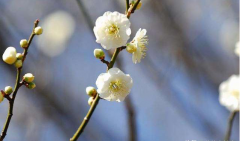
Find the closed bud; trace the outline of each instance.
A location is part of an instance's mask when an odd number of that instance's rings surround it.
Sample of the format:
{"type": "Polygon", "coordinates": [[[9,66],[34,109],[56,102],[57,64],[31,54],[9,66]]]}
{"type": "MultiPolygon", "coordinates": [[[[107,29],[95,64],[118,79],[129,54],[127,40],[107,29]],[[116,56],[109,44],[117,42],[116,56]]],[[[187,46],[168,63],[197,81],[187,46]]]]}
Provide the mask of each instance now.
{"type": "Polygon", "coordinates": [[[135,44],[129,43],[128,42],[126,49],[128,52],[132,54],[133,53],[136,51],[136,46],[133,45],[135,44]]]}
{"type": "Polygon", "coordinates": [[[95,49],[94,52],[94,56],[98,59],[104,59],[105,58],[105,54],[103,50],[101,49],[95,49]]]}
{"type": "Polygon", "coordinates": [[[136,9],[139,10],[142,6],[142,2],[140,0],[139,4],[138,4],[136,9]]]}
{"type": "Polygon", "coordinates": [[[26,48],[28,45],[28,41],[26,39],[22,39],[20,42],[20,46],[23,48],[26,48]]]}
{"type": "MultiPolygon", "coordinates": [[[[137,6],[136,9],[139,10],[141,8],[142,4],[142,2],[140,1],[137,6]]],[[[133,5],[137,2],[135,1],[133,1],[132,0],[131,5],[133,5]]]]}
{"type": "Polygon", "coordinates": [[[3,61],[6,62],[6,63],[11,65],[11,64],[15,63],[15,62],[17,59],[16,55],[17,53],[16,49],[13,47],[8,47],[5,51],[2,57],[3,61]]]}
{"type": "Polygon", "coordinates": [[[32,75],[34,74],[28,73],[24,75],[23,78],[24,81],[30,83],[31,81],[32,83],[35,77],[32,75]]]}
{"type": "Polygon", "coordinates": [[[23,54],[19,53],[17,53],[16,56],[18,60],[22,60],[23,58],[23,54]]]}
{"type": "Polygon", "coordinates": [[[30,82],[29,84],[28,82],[27,88],[32,89],[34,89],[36,86],[36,84],[32,82],[30,82]]]}
{"type": "Polygon", "coordinates": [[[97,93],[96,89],[93,87],[90,86],[86,88],[86,92],[88,96],[89,95],[91,97],[95,97],[97,93]]]}
{"type": "Polygon", "coordinates": [[[17,68],[21,68],[22,66],[22,60],[17,60],[14,64],[15,67],[17,68]]]}
{"type": "Polygon", "coordinates": [[[5,94],[10,95],[13,91],[13,90],[11,86],[6,86],[5,88],[5,92],[4,90],[5,94]]]}
{"type": "Polygon", "coordinates": [[[39,26],[34,29],[34,34],[39,35],[41,35],[43,31],[42,27],[39,26]]]}
{"type": "Polygon", "coordinates": [[[88,100],[88,104],[91,106],[93,104],[94,100],[93,96],[92,98],[91,96],[88,100]]]}
{"type": "Polygon", "coordinates": [[[4,99],[4,95],[0,90],[0,104],[4,99]]]}

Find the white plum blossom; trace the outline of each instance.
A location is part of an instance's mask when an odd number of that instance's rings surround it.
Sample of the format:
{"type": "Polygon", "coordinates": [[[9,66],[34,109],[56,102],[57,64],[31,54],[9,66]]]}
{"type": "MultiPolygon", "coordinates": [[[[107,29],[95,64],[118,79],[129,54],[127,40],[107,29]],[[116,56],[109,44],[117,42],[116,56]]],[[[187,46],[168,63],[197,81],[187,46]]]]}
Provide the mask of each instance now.
{"type": "Polygon", "coordinates": [[[2,57],[3,61],[6,62],[6,63],[11,65],[11,64],[15,63],[15,62],[17,59],[16,55],[17,53],[16,49],[13,47],[8,47],[5,51],[2,57]]]}
{"type": "Polygon", "coordinates": [[[239,111],[239,100],[240,84],[240,79],[239,75],[232,75],[229,79],[221,83],[219,88],[220,94],[219,100],[222,105],[226,107],[229,111],[239,111]]]}
{"type": "Polygon", "coordinates": [[[126,15],[120,13],[115,11],[116,12],[108,12],[110,11],[106,12],[96,20],[95,26],[93,30],[96,37],[96,42],[101,44],[102,47],[107,50],[114,49],[123,46],[125,46],[127,42],[130,37],[131,31],[130,26],[130,22],[126,15]]]}
{"type": "Polygon", "coordinates": [[[115,101],[119,102],[123,101],[128,94],[129,94],[133,84],[132,78],[128,74],[124,74],[120,69],[116,68],[111,68],[107,73],[103,73],[98,76],[96,83],[98,90],[97,88],[97,93],[98,91],[100,97],[109,101],[115,101]]]}
{"type": "Polygon", "coordinates": [[[134,38],[127,46],[127,51],[133,55],[132,58],[133,63],[140,63],[142,58],[144,58],[146,55],[146,49],[147,51],[146,45],[148,42],[148,40],[146,34],[147,33],[146,29],[142,29],[140,28],[136,34],[134,38]]]}
{"type": "Polygon", "coordinates": [[[239,40],[236,44],[235,50],[235,54],[239,56],[240,56],[240,43],[239,40]]]}

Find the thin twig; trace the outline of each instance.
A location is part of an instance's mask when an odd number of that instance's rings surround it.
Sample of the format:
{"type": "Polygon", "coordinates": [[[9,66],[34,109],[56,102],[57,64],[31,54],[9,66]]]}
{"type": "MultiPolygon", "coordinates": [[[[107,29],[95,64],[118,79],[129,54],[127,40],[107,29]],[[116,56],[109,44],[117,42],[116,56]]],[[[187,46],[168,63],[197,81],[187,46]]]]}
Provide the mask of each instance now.
{"type": "Polygon", "coordinates": [[[108,66],[109,64],[109,62],[104,59],[100,59],[101,61],[102,62],[108,66]]]}
{"type": "Polygon", "coordinates": [[[76,141],[84,130],[84,129],[91,117],[94,111],[95,110],[98,103],[100,99],[99,95],[97,93],[97,95],[93,103],[92,104],[92,105],[89,110],[89,111],[83,120],[80,126],[77,131],[74,135],[70,140],[71,141],[76,141]]]}
{"type": "Polygon", "coordinates": [[[126,14],[129,8],[129,0],[126,0],[126,14]]]}
{"type": "Polygon", "coordinates": [[[134,13],[138,5],[141,0],[137,0],[135,4],[134,2],[134,5],[131,5],[127,12],[127,14],[126,14],[129,19],[132,13],[134,13]]]}
{"type": "Polygon", "coordinates": [[[230,141],[230,139],[232,128],[234,118],[237,112],[238,111],[233,111],[232,113],[231,111],[228,121],[228,125],[225,137],[224,141],[230,141]]]}
{"type": "MultiPolygon", "coordinates": [[[[22,83],[20,81],[21,77],[22,67],[21,67],[17,69],[17,76],[15,86],[12,97],[7,98],[9,102],[9,107],[8,114],[4,127],[2,131],[2,133],[0,137],[0,141],[3,141],[6,135],[7,135],[7,131],[13,115],[13,111],[14,103],[18,90],[22,85],[22,83]]],[[[39,22],[39,20],[35,20],[33,30],[29,38],[28,42],[28,46],[24,49],[22,63],[24,63],[28,50],[29,47],[32,41],[34,36],[35,36],[34,32],[35,26],[36,28],[39,22]]]]}

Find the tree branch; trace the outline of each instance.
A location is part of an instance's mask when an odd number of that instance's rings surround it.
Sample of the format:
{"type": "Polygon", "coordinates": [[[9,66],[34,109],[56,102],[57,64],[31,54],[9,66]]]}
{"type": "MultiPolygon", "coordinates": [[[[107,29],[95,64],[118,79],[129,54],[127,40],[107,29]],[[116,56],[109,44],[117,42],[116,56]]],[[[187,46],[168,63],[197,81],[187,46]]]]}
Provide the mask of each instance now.
{"type": "MultiPolygon", "coordinates": [[[[22,67],[21,67],[17,69],[17,74],[15,86],[13,93],[12,98],[7,98],[9,101],[9,107],[8,114],[4,127],[2,131],[2,133],[0,137],[0,141],[3,141],[6,135],[7,135],[7,131],[13,115],[13,111],[14,103],[18,90],[22,85],[22,83],[20,81],[21,77],[22,67]]],[[[28,42],[28,46],[24,49],[22,62],[23,64],[26,57],[28,50],[29,47],[32,41],[34,36],[35,36],[34,32],[35,26],[36,28],[39,22],[39,20],[35,20],[33,30],[29,38],[28,42]]]]}
{"type": "Polygon", "coordinates": [[[134,13],[138,5],[141,0],[137,0],[134,4],[135,5],[131,5],[127,12],[127,14],[126,14],[129,19],[132,13],[134,13]]]}

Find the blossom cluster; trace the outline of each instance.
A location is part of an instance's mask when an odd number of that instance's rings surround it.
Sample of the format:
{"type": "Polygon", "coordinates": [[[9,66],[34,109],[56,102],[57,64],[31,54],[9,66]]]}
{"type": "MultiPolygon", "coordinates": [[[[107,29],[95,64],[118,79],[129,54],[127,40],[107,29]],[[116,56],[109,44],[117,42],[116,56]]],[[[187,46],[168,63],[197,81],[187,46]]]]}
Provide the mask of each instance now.
{"type": "MultiPolygon", "coordinates": [[[[240,78],[239,74],[237,75],[233,75],[227,80],[221,83],[219,87],[220,96],[219,97],[220,104],[221,104],[226,107],[229,111],[239,111],[239,106],[240,101],[239,97],[240,93],[240,78]]],[[[235,51],[236,55],[240,56],[240,48],[239,41],[236,45],[235,51]]]]}
{"type": "MultiPolygon", "coordinates": [[[[110,12],[108,11],[98,18],[97,19],[93,30],[96,37],[96,42],[100,44],[106,50],[115,49],[124,47],[124,50],[126,47],[126,51],[132,54],[132,59],[133,63],[140,63],[141,59],[145,57],[147,48],[146,47],[148,40],[146,34],[147,33],[146,29],[139,29],[136,34],[132,41],[128,42],[131,34],[130,21],[126,15],[118,12],[110,12]]],[[[107,72],[99,75],[96,81],[97,89],[91,87],[87,87],[86,91],[90,97],[89,102],[90,106],[96,94],[92,95],[90,93],[97,92],[100,97],[108,101],[115,101],[119,102],[123,101],[128,94],[129,94],[133,84],[133,81],[130,75],[124,73],[118,68],[110,68],[107,72]]],[[[103,62],[108,62],[104,60],[105,54],[102,49],[94,49],[94,56],[99,59],[103,62]]]]}
{"type": "MultiPolygon", "coordinates": [[[[21,69],[23,64],[24,58],[25,60],[27,50],[29,46],[29,42],[27,39],[23,39],[20,41],[20,45],[24,50],[24,52],[22,53],[17,53],[17,52],[16,48],[12,47],[8,47],[4,52],[2,56],[3,61],[8,64],[10,65],[14,65],[17,69],[21,69]]],[[[25,85],[26,87],[30,89],[34,89],[36,86],[34,82],[34,78],[33,74],[29,73],[28,73],[24,75],[22,81],[21,80],[21,85],[25,85]]],[[[9,98],[10,95],[14,92],[11,86],[6,86],[4,90],[5,91],[1,90],[0,95],[0,104],[4,99],[4,97],[9,98]]],[[[37,35],[41,35],[43,31],[44,30],[40,27],[35,27],[32,34],[37,35]]],[[[15,89],[16,91],[16,88],[15,89]]]]}

